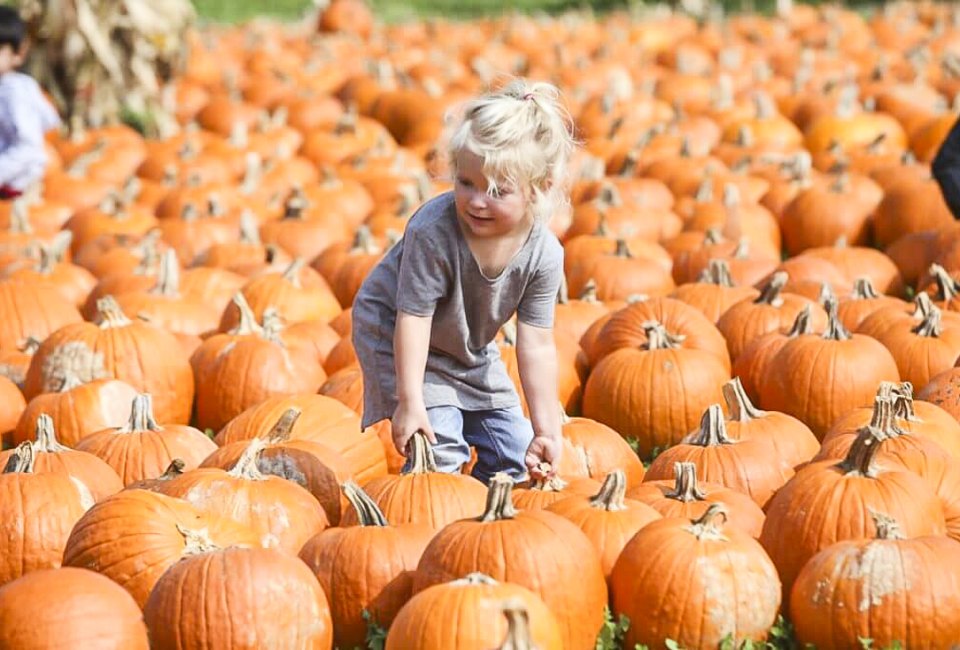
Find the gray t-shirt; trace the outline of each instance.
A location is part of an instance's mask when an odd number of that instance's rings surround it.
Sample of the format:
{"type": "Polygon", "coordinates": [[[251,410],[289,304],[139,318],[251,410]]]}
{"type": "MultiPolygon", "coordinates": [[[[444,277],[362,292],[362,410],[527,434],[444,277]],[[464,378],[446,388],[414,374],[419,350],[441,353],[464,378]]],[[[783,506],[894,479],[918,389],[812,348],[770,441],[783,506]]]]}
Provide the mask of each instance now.
{"type": "Polygon", "coordinates": [[[516,313],[520,321],[538,327],[551,328],[563,270],[563,249],[556,237],[542,223],[535,224],[521,249],[495,279],[484,276],[459,227],[452,191],[427,201],[409,220],[403,237],[366,278],[352,306],[352,339],[363,372],[364,386],[363,428],[392,416],[397,404],[393,341],[397,312],[433,317],[428,358],[425,367],[424,398],[426,407],[456,406],[467,411],[503,408],[519,405],[519,398],[502,361],[494,339],[501,326],[516,313]]]}

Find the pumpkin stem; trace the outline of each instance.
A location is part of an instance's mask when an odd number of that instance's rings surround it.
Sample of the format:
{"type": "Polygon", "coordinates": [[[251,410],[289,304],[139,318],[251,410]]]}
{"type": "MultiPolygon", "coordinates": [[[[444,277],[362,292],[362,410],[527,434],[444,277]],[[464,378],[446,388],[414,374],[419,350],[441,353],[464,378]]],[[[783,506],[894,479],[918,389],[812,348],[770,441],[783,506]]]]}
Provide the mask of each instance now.
{"type": "Polygon", "coordinates": [[[625,239],[617,239],[615,246],[614,256],[620,258],[632,259],[633,255],[630,251],[627,243],[625,239]]]}
{"type": "Polygon", "coordinates": [[[896,436],[902,433],[896,422],[896,412],[894,404],[894,399],[891,397],[876,396],[874,400],[873,410],[871,414],[871,419],[869,426],[875,429],[883,434],[883,439],[896,436]]]}
{"type": "Polygon", "coordinates": [[[698,276],[697,282],[711,284],[723,287],[733,287],[734,284],[728,261],[724,259],[712,258],[698,276]]]}
{"type": "MultiPolygon", "coordinates": [[[[942,333],[942,326],[941,322],[942,316],[941,310],[931,303],[928,311],[919,325],[911,329],[911,331],[922,337],[939,337],[942,333]]],[[[920,295],[926,295],[924,292],[920,295]]]]}
{"type": "Polygon", "coordinates": [[[407,446],[407,457],[411,459],[408,474],[419,475],[437,472],[437,468],[434,454],[430,443],[425,434],[420,431],[416,431],[411,437],[407,446]]]}
{"type": "Polygon", "coordinates": [[[727,444],[733,444],[737,442],[728,436],[721,406],[718,404],[711,404],[702,415],[700,423],[700,428],[696,436],[690,440],[690,444],[706,447],[717,446],[727,444]]]}
{"type": "Polygon", "coordinates": [[[511,319],[502,325],[500,331],[503,336],[505,345],[512,347],[516,345],[517,335],[517,326],[511,319]]]}
{"type": "Polygon", "coordinates": [[[754,304],[764,304],[778,307],[783,304],[781,293],[788,280],[788,274],[783,271],[778,271],[773,274],[770,279],[761,291],[760,295],[754,300],[754,304]]]}
{"type": "Polygon", "coordinates": [[[641,326],[647,338],[646,350],[673,349],[678,348],[685,339],[685,335],[677,335],[669,333],[663,325],[656,321],[646,321],[641,326]]]}
{"type": "Polygon", "coordinates": [[[817,297],[817,303],[826,308],[830,300],[837,301],[837,297],[831,285],[827,282],[822,282],[820,286],[820,290],[817,297]]]}
{"type": "Polygon", "coordinates": [[[31,335],[29,335],[19,343],[17,347],[18,351],[30,356],[33,356],[39,348],[42,342],[41,340],[31,335]]]}
{"type": "Polygon", "coordinates": [[[706,176],[701,182],[696,191],[693,199],[698,203],[710,203],[714,200],[713,181],[711,177],[706,176]]]}
{"type": "Polygon", "coordinates": [[[236,336],[258,334],[262,332],[260,325],[256,322],[256,318],[244,294],[240,290],[233,296],[232,301],[239,311],[239,320],[237,326],[230,330],[229,334],[236,336]]]}
{"type": "Polygon", "coordinates": [[[498,650],[535,650],[531,635],[528,610],[522,600],[518,598],[511,598],[501,602],[501,611],[507,620],[508,628],[505,639],[498,650]]]}
{"type": "Polygon", "coordinates": [[[728,539],[722,533],[722,526],[728,521],[728,515],[726,507],[721,503],[711,503],[701,517],[691,521],[691,525],[684,528],[690,532],[699,540],[724,540],[728,539]]]}
{"type": "Polygon", "coordinates": [[[929,268],[929,272],[933,277],[937,285],[937,293],[936,298],[940,301],[948,301],[954,298],[960,291],[960,283],[953,279],[943,266],[934,262],[929,268]]]}
{"type": "Polygon", "coordinates": [[[293,259],[287,268],[283,272],[281,277],[285,280],[291,282],[295,287],[300,288],[301,286],[299,275],[300,272],[306,264],[306,259],[299,257],[293,259]]]}
{"type": "Polygon", "coordinates": [[[183,474],[186,466],[186,464],[184,460],[180,458],[173,458],[165,470],[156,480],[159,481],[169,481],[183,474]]]}
{"type": "Polygon", "coordinates": [[[828,326],[821,337],[826,340],[839,341],[850,340],[852,336],[839,319],[838,314],[838,302],[836,297],[832,297],[827,300],[825,307],[828,313],[828,326]]]}
{"type": "Polygon", "coordinates": [[[44,413],[38,416],[35,429],[35,439],[32,444],[35,452],[56,453],[67,451],[69,448],[59,443],[55,435],[53,419],[48,414],[44,413]]]}
{"type": "Polygon", "coordinates": [[[357,228],[356,233],[354,237],[350,251],[351,254],[377,254],[379,250],[374,239],[369,226],[362,225],[357,228]]]}
{"type": "Polygon", "coordinates": [[[868,477],[874,477],[873,460],[879,448],[884,435],[882,431],[869,425],[860,429],[846,456],[839,466],[846,474],[855,474],[868,477]]]}
{"type": "Polygon", "coordinates": [[[597,284],[594,278],[590,278],[583,287],[579,297],[580,302],[581,301],[594,303],[599,302],[597,292],[597,284]]]}
{"type": "Polygon", "coordinates": [[[161,431],[164,429],[155,421],[152,409],[152,396],[148,393],[140,393],[133,398],[131,409],[131,415],[127,424],[123,427],[117,430],[118,433],[129,433],[145,431],[161,431]]]}
{"type": "Polygon", "coordinates": [[[155,285],[150,292],[151,294],[174,298],[179,296],[180,278],[180,268],[176,252],[172,249],[168,249],[162,255],[155,285]]]}
{"type": "Polygon", "coordinates": [[[59,376],[60,382],[55,392],[61,393],[66,392],[84,384],[78,374],[74,369],[64,365],[57,368],[54,372],[59,376]]]}
{"type": "Polygon", "coordinates": [[[253,438],[243,452],[241,456],[235,464],[227,473],[231,477],[257,481],[266,479],[266,476],[258,469],[258,464],[263,451],[267,444],[265,440],[261,438],[253,438]]]}
{"type": "MultiPolygon", "coordinates": [[[[564,490],[568,483],[556,475],[554,475],[549,478],[541,478],[529,481],[529,489],[551,492],[558,492],[564,490]]],[[[540,462],[537,466],[541,474],[545,476],[551,472],[552,468],[550,464],[545,462],[540,462]]]]}
{"type": "Polygon", "coordinates": [[[8,460],[3,470],[2,474],[17,473],[34,473],[35,451],[32,444],[27,440],[16,447],[14,451],[8,460]]]}
{"type": "Polygon", "coordinates": [[[384,515],[378,506],[353,480],[348,480],[342,484],[341,489],[344,495],[353,507],[357,514],[360,526],[374,526],[385,527],[389,525],[384,515]]]}
{"type": "Polygon", "coordinates": [[[239,232],[240,230],[239,242],[243,244],[254,245],[261,245],[258,223],[254,215],[250,210],[243,210],[239,218],[239,232]]]}
{"type": "Polygon", "coordinates": [[[128,326],[133,323],[124,313],[112,295],[107,295],[97,300],[96,304],[97,312],[96,321],[101,329],[108,329],[128,326]]]}
{"type": "Polygon", "coordinates": [[[452,581],[451,584],[460,585],[495,585],[499,584],[495,579],[481,572],[473,572],[463,578],[452,581]]]}
{"type": "Polygon", "coordinates": [[[898,522],[891,516],[870,509],[869,513],[877,530],[877,539],[888,540],[901,540],[906,538],[902,531],[898,522]]]}
{"type": "Polygon", "coordinates": [[[184,538],[185,547],[182,552],[182,557],[195,555],[222,550],[219,546],[210,539],[207,529],[192,530],[178,523],[176,526],[178,531],[184,538]]]}
{"type": "Polygon", "coordinates": [[[934,306],[933,302],[929,295],[925,292],[921,291],[914,299],[915,308],[912,317],[922,320],[926,318],[926,317],[934,306]]]}
{"type": "Polygon", "coordinates": [[[860,300],[880,298],[881,296],[876,290],[869,278],[866,277],[856,278],[851,296],[855,300],[860,300]]]}
{"type": "Polygon", "coordinates": [[[894,403],[894,409],[896,416],[900,419],[908,421],[918,421],[919,419],[915,414],[913,402],[913,388],[911,382],[903,382],[899,384],[892,384],[891,393],[894,403]]]}
{"type": "Polygon", "coordinates": [[[269,306],[264,311],[259,335],[265,340],[285,348],[285,345],[281,337],[281,333],[285,327],[285,322],[277,307],[269,306]]]}
{"type": "Polygon", "coordinates": [[[618,511],[627,509],[624,501],[626,490],[626,484],[625,473],[620,468],[609,472],[597,494],[590,498],[589,502],[591,507],[601,509],[608,511],[618,511]]]}
{"type": "Polygon", "coordinates": [[[666,497],[684,502],[701,501],[705,499],[706,493],[698,486],[696,464],[692,462],[674,462],[675,482],[674,490],[665,494],[666,497]]]}
{"type": "Polygon", "coordinates": [[[284,208],[283,219],[304,219],[304,212],[307,207],[308,203],[306,196],[303,191],[302,187],[296,186],[291,191],[284,203],[284,208]]]}
{"type": "Polygon", "coordinates": [[[498,472],[491,478],[488,491],[484,513],[476,520],[483,522],[496,521],[515,518],[517,511],[512,502],[511,494],[513,487],[513,481],[506,473],[498,472]]]}
{"type": "Polygon", "coordinates": [[[560,282],[560,286],[558,290],[557,297],[557,304],[564,305],[568,304],[570,302],[568,288],[568,284],[564,275],[561,273],[560,282]]]}
{"type": "Polygon", "coordinates": [[[751,401],[743,388],[742,383],[739,377],[735,377],[722,386],[722,393],[728,408],[729,416],[729,420],[739,422],[745,422],[766,416],[767,412],[757,408],[751,401]]]}
{"type": "Polygon", "coordinates": [[[787,338],[795,338],[801,335],[813,333],[812,324],[811,320],[812,308],[811,304],[807,302],[798,313],[791,327],[787,333],[787,338]]]}
{"type": "Polygon", "coordinates": [[[714,227],[707,229],[704,235],[704,239],[702,245],[704,247],[721,243],[723,240],[721,229],[714,227]]]}
{"type": "Polygon", "coordinates": [[[302,413],[301,409],[293,407],[286,409],[264,438],[271,444],[278,444],[290,440],[292,434],[292,430],[302,413]]]}

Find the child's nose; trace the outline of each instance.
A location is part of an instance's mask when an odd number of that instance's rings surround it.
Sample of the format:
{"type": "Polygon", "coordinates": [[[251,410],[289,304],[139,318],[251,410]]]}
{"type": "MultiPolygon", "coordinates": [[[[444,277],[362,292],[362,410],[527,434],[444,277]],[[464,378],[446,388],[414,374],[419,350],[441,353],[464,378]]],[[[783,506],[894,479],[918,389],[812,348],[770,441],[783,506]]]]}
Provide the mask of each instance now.
{"type": "Polygon", "coordinates": [[[474,189],[471,195],[469,203],[471,207],[479,209],[485,208],[487,204],[487,197],[486,192],[474,189]]]}

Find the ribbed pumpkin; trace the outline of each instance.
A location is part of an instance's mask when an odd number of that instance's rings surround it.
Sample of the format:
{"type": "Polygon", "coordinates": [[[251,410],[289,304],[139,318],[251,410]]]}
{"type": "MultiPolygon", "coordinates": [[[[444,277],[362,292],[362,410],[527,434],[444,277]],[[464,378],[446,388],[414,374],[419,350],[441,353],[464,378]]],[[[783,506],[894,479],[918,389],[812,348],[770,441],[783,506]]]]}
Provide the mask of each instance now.
{"type": "MultiPolygon", "coordinates": [[[[70,448],[59,443],[52,418],[44,412],[35,419],[34,438],[27,443],[32,446],[34,457],[33,473],[55,473],[71,477],[83,484],[89,490],[95,501],[99,501],[123,489],[124,485],[114,469],[94,454],[70,448]]],[[[0,451],[0,465],[4,467],[16,450],[0,451]]]]}
{"type": "Polygon", "coordinates": [[[78,480],[64,474],[34,472],[34,447],[29,443],[22,443],[10,457],[0,474],[0,515],[5,523],[6,532],[0,540],[0,584],[4,584],[34,570],[59,567],[70,531],[87,509],[94,505],[94,499],[88,488],[78,480]]]}
{"type": "Polygon", "coordinates": [[[651,522],[662,518],[659,512],[641,502],[625,498],[626,488],[626,479],[622,470],[614,470],[608,474],[600,490],[592,496],[568,496],[546,507],[547,511],[557,514],[575,523],[593,544],[600,559],[604,574],[608,578],[615,562],[626,544],[639,530],[651,522]]]}
{"type": "Polygon", "coordinates": [[[539,478],[527,480],[515,485],[512,494],[512,501],[519,510],[538,510],[545,509],[554,503],[574,495],[587,496],[595,494],[600,487],[600,483],[591,479],[582,477],[573,477],[568,480],[557,474],[552,474],[552,468],[549,463],[540,463],[538,466],[541,476],[546,476],[550,478],[539,478]]]}
{"type": "Polygon", "coordinates": [[[585,476],[597,480],[615,470],[624,471],[628,488],[640,484],[645,472],[643,464],[626,441],[616,431],[601,423],[587,418],[567,416],[565,412],[561,412],[562,433],[564,440],[564,452],[556,472],[565,476],[585,476]]]}
{"type": "Polygon", "coordinates": [[[855,280],[853,290],[849,295],[841,298],[838,308],[838,316],[845,327],[851,331],[857,331],[862,322],[874,312],[887,307],[894,307],[905,308],[906,304],[900,299],[879,294],[869,279],[861,277],[855,280]]]}
{"type": "Polygon", "coordinates": [[[573,649],[593,648],[603,620],[603,610],[607,601],[607,590],[602,568],[591,543],[576,526],[558,515],[543,511],[516,511],[511,502],[512,480],[504,474],[497,474],[491,479],[486,509],[480,517],[453,522],[436,534],[424,552],[415,577],[415,591],[419,592],[433,585],[448,582],[473,572],[483,572],[498,580],[506,580],[528,588],[542,599],[561,623],[563,647],[573,649]]]}
{"type": "MultiPolygon", "coordinates": [[[[882,333],[877,338],[891,353],[897,365],[901,379],[922,390],[933,376],[954,366],[957,359],[960,355],[960,323],[944,322],[941,317],[942,311],[931,303],[924,311],[923,318],[916,324],[906,319],[893,324],[882,333]]],[[[922,293],[918,297],[927,295],[922,293]]]]}
{"type": "Polygon", "coordinates": [[[557,618],[536,593],[522,586],[508,582],[499,582],[481,573],[475,572],[453,581],[434,585],[418,593],[403,606],[389,629],[386,641],[386,650],[406,650],[410,648],[421,650],[446,650],[450,648],[461,650],[488,650],[495,647],[558,649],[563,647],[562,628],[557,618]],[[501,645],[508,633],[508,625],[501,612],[504,601],[521,603],[527,614],[526,622],[532,645],[501,645]]]}
{"type": "MultiPolygon", "coordinates": [[[[362,488],[377,505],[388,520],[395,525],[411,523],[423,524],[436,531],[456,520],[476,516],[483,512],[487,492],[482,483],[473,477],[457,473],[449,474],[438,472],[430,444],[423,433],[414,433],[409,446],[410,469],[406,474],[384,476],[365,483],[362,488]]],[[[342,516],[341,525],[350,526],[359,524],[358,511],[348,510],[342,516]]]]}
{"type": "Polygon", "coordinates": [[[76,449],[90,453],[102,459],[116,471],[125,485],[138,481],[160,476],[174,458],[181,458],[188,469],[196,467],[202,460],[216,449],[216,445],[200,431],[185,425],[171,424],[159,425],[154,417],[151,395],[144,393],[136,396],[132,401],[128,422],[123,426],[91,433],[77,443],[76,449]]]}
{"type": "Polygon", "coordinates": [[[125,490],[93,506],[77,523],[71,532],[63,554],[63,565],[95,570],[118,583],[132,595],[140,607],[144,605],[156,582],[166,570],[185,556],[196,552],[212,542],[221,547],[234,546],[256,546],[260,543],[256,535],[246,527],[229,520],[205,515],[185,501],[143,490],[125,490]],[[116,521],[123,521],[123,527],[116,527],[116,521]]]}
{"type": "Polygon", "coordinates": [[[810,334],[797,337],[787,342],[771,362],[767,380],[760,388],[760,405],[766,409],[784,412],[802,421],[821,439],[836,420],[854,408],[870,401],[876,385],[882,381],[897,381],[899,376],[896,363],[888,350],[875,339],[859,334],[850,334],[838,319],[835,299],[828,302],[829,314],[828,326],[822,335],[810,334]]]}
{"type": "Polygon", "coordinates": [[[730,378],[725,365],[716,354],[702,350],[681,348],[679,341],[658,322],[652,321],[643,324],[647,342],[643,349],[625,348],[607,355],[592,371],[585,387],[583,401],[583,415],[609,426],[626,438],[637,438],[640,457],[647,457],[655,447],[665,447],[674,444],[695,427],[706,405],[720,400],[720,386],[730,378]]]}
{"type": "Polygon", "coordinates": [[[123,588],[102,575],[83,569],[65,567],[34,571],[0,588],[0,647],[22,650],[48,650],[52,648],[83,648],[87,650],[147,650],[150,646],[140,607],[123,588]]]}
{"type": "Polygon", "coordinates": [[[15,438],[14,430],[27,405],[22,393],[17,385],[6,376],[0,375],[0,412],[0,434],[4,447],[15,438]]]}
{"type": "MultiPolygon", "coordinates": [[[[30,400],[19,420],[13,437],[16,443],[30,439],[38,416],[45,413],[52,419],[59,438],[68,446],[74,446],[85,436],[107,428],[120,427],[129,420],[130,404],[138,393],[134,388],[125,382],[114,379],[94,379],[83,384],[69,365],[68,359],[62,359],[63,364],[62,377],[55,391],[42,393],[30,400]]],[[[51,383],[57,373],[48,373],[51,383]]]]}
{"type": "Polygon", "coordinates": [[[10,279],[0,280],[0,310],[5,316],[0,322],[0,350],[17,350],[18,346],[29,336],[42,340],[55,331],[70,324],[82,322],[82,318],[76,307],[62,299],[58,291],[50,287],[33,285],[10,279]]]}
{"type": "Polygon", "coordinates": [[[721,259],[711,259],[696,281],[680,285],[670,296],[691,305],[706,316],[711,322],[716,323],[725,312],[736,303],[756,297],[759,293],[755,288],[748,286],[738,286],[734,284],[728,261],[721,259]]]}
{"type": "Polygon", "coordinates": [[[24,393],[31,399],[50,385],[48,375],[63,357],[68,359],[81,380],[86,381],[106,375],[126,382],[138,390],[152,395],[156,417],[165,422],[181,424],[190,421],[194,392],[194,377],[187,359],[174,335],[141,321],[132,321],[124,315],[111,296],[98,301],[98,315],[95,323],[75,323],[61,328],[45,339],[33,357],[24,385],[24,393]]]}
{"type": "Polygon", "coordinates": [[[727,513],[721,504],[714,504],[698,519],[673,518],[656,521],[641,529],[625,546],[610,575],[611,603],[614,613],[626,615],[632,623],[624,638],[626,647],[642,644],[659,647],[669,639],[686,648],[718,648],[726,638],[759,641],[766,639],[779,611],[781,586],[773,563],[756,540],[732,526],[723,524],[727,513]]]}
{"type": "Polygon", "coordinates": [[[853,245],[866,245],[869,233],[869,217],[875,205],[864,201],[850,186],[850,177],[846,174],[839,174],[830,184],[815,184],[799,193],[785,208],[780,220],[785,249],[793,256],[807,249],[831,245],[842,236],[853,245]],[[822,218],[824,214],[830,214],[830,219],[822,218]]]}
{"type": "Polygon", "coordinates": [[[243,548],[223,548],[206,539],[197,549],[175,564],[159,579],[144,607],[144,617],[153,647],[172,648],[208,648],[212,650],[228,650],[241,647],[296,648],[306,650],[331,650],[333,643],[333,630],[328,601],[316,578],[299,559],[273,549],[243,548]]]}
{"type": "Polygon", "coordinates": [[[565,281],[561,284],[561,289],[555,309],[555,322],[554,331],[556,336],[578,341],[586,331],[595,321],[609,312],[612,306],[620,303],[607,303],[600,301],[597,297],[595,282],[589,281],[576,299],[571,299],[568,295],[565,281]]]}
{"type": "Polygon", "coordinates": [[[912,472],[887,467],[874,461],[883,433],[871,427],[865,427],[851,446],[844,460],[812,463],[799,471],[771,500],[760,539],[777,568],[784,587],[784,598],[788,598],[795,579],[806,562],[818,552],[835,542],[875,535],[875,527],[866,514],[869,509],[890,513],[904,526],[904,532],[912,537],[931,534],[942,535],[947,531],[941,502],[923,479],[912,472]]]}
{"type": "Polygon", "coordinates": [[[647,481],[628,491],[627,497],[649,505],[666,518],[679,517],[694,519],[700,518],[713,503],[722,503],[726,509],[729,524],[757,539],[760,535],[765,517],[763,511],[752,498],[745,494],[718,484],[698,482],[696,464],[689,462],[679,462],[674,465],[674,480],[647,481]]]}
{"type": "Polygon", "coordinates": [[[917,398],[937,406],[949,413],[956,420],[960,423],[960,390],[958,386],[960,382],[960,368],[954,367],[933,376],[926,386],[918,393],[917,398]]]}
{"type": "Polygon", "coordinates": [[[666,480],[674,475],[674,464],[680,462],[693,462],[697,467],[697,473],[707,481],[725,486],[749,495],[763,508],[772,496],[793,474],[793,466],[784,459],[776,457],[770,443],[754,438],[738,440],[728,436],[722,410],[719,404],[713,404],[707,408],[701,419],[700,428],[678,444],[663,451],[649,466],[645,480],[666,480]]]}
{"type": "Polygon", "coordinates": [[[792,590],[790,612],[799,642],[822,648],[857,647],[861,639],[870,639],[880,647],[949,647],[957,642],[957,632],[960,628],[960,576],[956,571],[960,558],[960,544],[939,536],[929,535],[907,538],[895,518],[872,510],[875,532],[874,538],[844,541],[828,546],[810,559],[799,573],[792,590]]]}
{"type": "Polygon", "coordinates": [[[354,482],[343,483],[343,492],[358,516],[359,526],[330,528],[308,540],[298,555],[316,575],[330,602],[335,644],[339,647],[362,647],[365,642],[367,626],[362,613],[366,610],[376,623],[386,629],[390,627],[398,612],[411,597],[414,573],[424,550],[436,531],[424,524],[391,525],[373,501],[354,482]]]}
{"type": "Polygon", "coordinates": [[[230,470],[215,468],[200,468],[188,471],[161,484],[156,489],[166,495],[183,499],[208,515],[232,519],[256,533],[261,547],[279,549],[292,554],[297,554],[306,541],[329,526],[329,522],[319,504],[305,488],[279,477],[264,474],[258,469],[257,464],[265,443],[261,438],[249,442],[242,456],[230,470]]]}

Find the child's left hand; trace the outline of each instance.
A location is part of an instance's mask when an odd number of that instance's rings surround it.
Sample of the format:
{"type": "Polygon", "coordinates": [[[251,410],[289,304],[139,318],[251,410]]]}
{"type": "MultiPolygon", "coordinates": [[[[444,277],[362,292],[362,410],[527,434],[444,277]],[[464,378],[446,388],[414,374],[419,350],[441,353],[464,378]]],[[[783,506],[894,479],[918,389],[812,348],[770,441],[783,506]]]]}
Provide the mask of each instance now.
{"type": "Polygon", "coordinates": [[[553,475],[562,455],[562,437],[546,436],[535,436],[529,446],[525,456],[525,462],[531,479],[547,479],[553,475]],[[552,469],[545,475],[540,463],[545,463],[552,469]]]}

